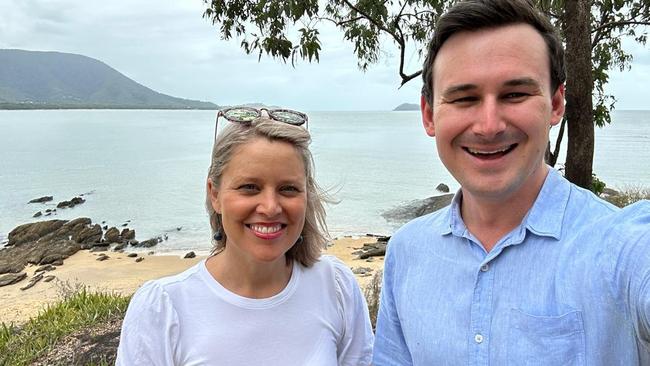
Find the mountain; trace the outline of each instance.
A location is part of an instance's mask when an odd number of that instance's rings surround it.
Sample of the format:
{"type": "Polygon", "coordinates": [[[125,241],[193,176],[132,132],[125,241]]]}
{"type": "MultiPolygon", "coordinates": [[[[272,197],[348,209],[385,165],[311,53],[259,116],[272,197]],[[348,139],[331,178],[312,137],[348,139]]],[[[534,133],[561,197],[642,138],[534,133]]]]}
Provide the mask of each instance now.
{"type": "Polygon", "coordinates": [[[0,49],[0,109],[37,109],[60,108],[122,108],[145,109],[218,109],[219,107],[213,103],[177,98],[156,92],[134,81],[102,62],[92,58],[75,54],[52,52],[29,51],[12,49],[0,49]]]}
{"type": "Polygon", "coordinates": [[[407,103],[403,103],[393,109],[393,111],[419,111],[420,109],[420,105],[418,104],[407,103]]]}

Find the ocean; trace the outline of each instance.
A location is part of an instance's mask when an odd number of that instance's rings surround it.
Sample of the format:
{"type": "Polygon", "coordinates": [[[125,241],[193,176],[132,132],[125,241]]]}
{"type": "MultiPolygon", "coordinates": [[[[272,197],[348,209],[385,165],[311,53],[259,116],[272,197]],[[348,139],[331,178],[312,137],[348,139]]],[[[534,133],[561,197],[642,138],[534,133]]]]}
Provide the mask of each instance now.
{"type": "MultiPolygon", "coordinates": [[[[0,242],[6,240],[8,233],[17,225],[38,220],[89,217],[95,222],[118,227],[125,223],[136,230],[138,240],[164,235],[169,238],[156,247],[157,252],[207,251],[210,247],[210,233],[205,207],[205,183],[213,140],[215,111],[101,110],[38,110],[34,111],[0,111],[0,242]],[[58,202],[70,199],[83,193],[87,203],[68,209],[58,209],[56,215],[32,219],[35,212],[54,208],[58,202]],[[26,204],[29,200],[46,195],[54,195],[54,201],[44,204],[26,204]]],[[[434,187],[443,182],[454,191],[459,187],[437,158],[435,142],[424,133],[418,112],[311,112],[309,124],[318,183],[340,202],[327,207],[329,228],[332,236],[376,234],[389,235],[396,229],[396,225],[386,221],[380,213],[412,200],[421,199],[437,194],[434,187]]],[[[612,125],[596,130],[595,174],[610,187],[650,186],[650,111],[614,111],[612,125]]]]}

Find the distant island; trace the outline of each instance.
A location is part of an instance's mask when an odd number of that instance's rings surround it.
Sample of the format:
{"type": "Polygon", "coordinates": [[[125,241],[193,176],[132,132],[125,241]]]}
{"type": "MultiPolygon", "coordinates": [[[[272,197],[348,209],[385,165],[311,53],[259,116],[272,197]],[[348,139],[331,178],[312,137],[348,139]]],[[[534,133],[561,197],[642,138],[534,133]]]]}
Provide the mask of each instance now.
{"type": "Polygon", "coordinates": [[[393,109],[393,111],[418,111],[420,110],[420,106],[419,104],[407,103],[403,103],[393,109]]]}
{"type": "Polygon", "coordinates": [[[220,108],[214,103],[178,98],[159,93],[136,82],[101,61],[83,55],[55,52],[28,51],[13,49],[0,49],[0,109],[207,109],[212,110],[220,108]]]}

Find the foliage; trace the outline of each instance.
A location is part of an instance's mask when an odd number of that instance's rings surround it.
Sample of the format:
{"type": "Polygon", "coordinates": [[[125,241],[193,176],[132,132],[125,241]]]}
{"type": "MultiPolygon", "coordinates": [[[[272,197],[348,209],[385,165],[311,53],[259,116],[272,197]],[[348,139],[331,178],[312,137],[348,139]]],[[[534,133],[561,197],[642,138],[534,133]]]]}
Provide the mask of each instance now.
{"type": "MultiPolygon", "coordinates": [[[[318,61],[322,45],[320,41],[318,27],[330,22],[343,32],[344,39],[352,43],[360,69],[365,70],[379,60],[381,52],[389,48],[385,41],[391,42],[399,50],[399,68],[397,72],[403,85],[421,74],[420,70],[405,71],[405,56],[408,50],[417,52],[421,59],[438,17],[459,0],[320,0],[261,0],[203,0],[207,7],[203,16],[219,26],[222,39],[242,38],[241,46],[247,53],[258,52],[260,58],[265,54],[295,64],[296,60],[318,61]],[[297,34],[291,39],[290,33],[297,34]]],[[[616,98],[605,93],[605,86],[609,80],[609,70],[616,68],[623,70],[629,69],[632,56],[623,49],[622,40],[628,37],[645,46],[647,34],[646,26],[650,24],[650,0],[569,0],[574,1],[588,1],[591,6],[591,34],[580,35],[590,37],[592,53],[591,58],[594,88],[592,97],[594,104],[592,116],[584,116],[582,120],[568,122],[583,125],[594,123],[601,127],[611,122],[610,111],[615,107],[616,98]]],[[[534,0],[538,8],[550,16],[559,30],[564,30],[566,23],[572,21],[563,17],[568,0],[534,0]]],[[[570,137],[569,146],[593,145],[593,134],[570,137]]],[[[549,161],[556,161],[563,134],[559,135],[554,150],[549,150],[549,161]]],[[[585,172],[591,172],[593,157],[587,161],[575,161],[567,166],[589,165],[585,172]]],[[[569,63],[574,61],[569,53],[566,58],[569,63]]],[[[581,180],[588,181],[591,177],[589,173],[581,180]]]]}
{"type": "Polygon", "coordinates": [[[373,330],[375,329],[379,307],[380,301],[380,296],[382,280],[383,271],[379,270],[373,276],[370,282],[364,289],[364,294],[367,304],[371,323],[373,330]]]}
{"type": "Polygon", "coordinates": [[[592,174],[592,189],[591,189],[595,194],[600,196],[603,192],[606,186],[605,182],[604,182],[598,178],[595,174],[592,174]]]}
{"type": "Polygon", "coordinates": [[[115,294],[103,293],[91,293],[83,289],[68,296],[61,302],[46,308],[36,317],[19,326],[2,323],[0,327],[0,365],[27,365],[37,358],[42,355],[60,339],[77,330],[100,322],[115,315],[124,314],[128,305],[130,298],[115,294]]]}
{"type": "Polygon", "coordinates": [[[650,200],[650,188],[633,187],[629,187],[624,189],[620,192],[603,197],[607,201],[619,207],[624,207],[631,204],[641,200],[650,200]]]}

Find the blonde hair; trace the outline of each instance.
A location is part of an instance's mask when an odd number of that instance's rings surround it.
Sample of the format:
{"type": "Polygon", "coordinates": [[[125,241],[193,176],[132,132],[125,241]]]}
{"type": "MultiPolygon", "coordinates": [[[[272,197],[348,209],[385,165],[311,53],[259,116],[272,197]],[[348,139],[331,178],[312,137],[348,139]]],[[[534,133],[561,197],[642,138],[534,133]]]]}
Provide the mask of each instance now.
{"type": "MultiPolygon", "coordinates": [[[[329,238],[325,219],[326,215],[324,207],[324,202],[333,202],[315,181],[314,174],[315,169],[312,155],[309,149],[311,137],[308,131],[301,127],[271,120],[267,118],[259,118],[247,124],[237,123],[229,123],[219,134],[214,143],[208,177],[216,188],[220,185],[222,175],[227,165],[230,161],[237,147],[250,141],[255,138],[265,138],[271,141],[281,141],[291,144],[302,158],[305,169],[307,201],[304,226],[301,233],[302,239],[292,246],[286,254],[287,261],[295,260],[304,266],[309,267],[317,261],[329,238]]],[[[223,230],[221,214],[217,213],[212,206],[210,198],[210,192],[206,190],[206,206],[213,235],[218,232],[222,235],[220,241],[213,238],[214,246],[211,254],[216,254],[222,251],[227,245],[227,234],[223,230]]]]}

